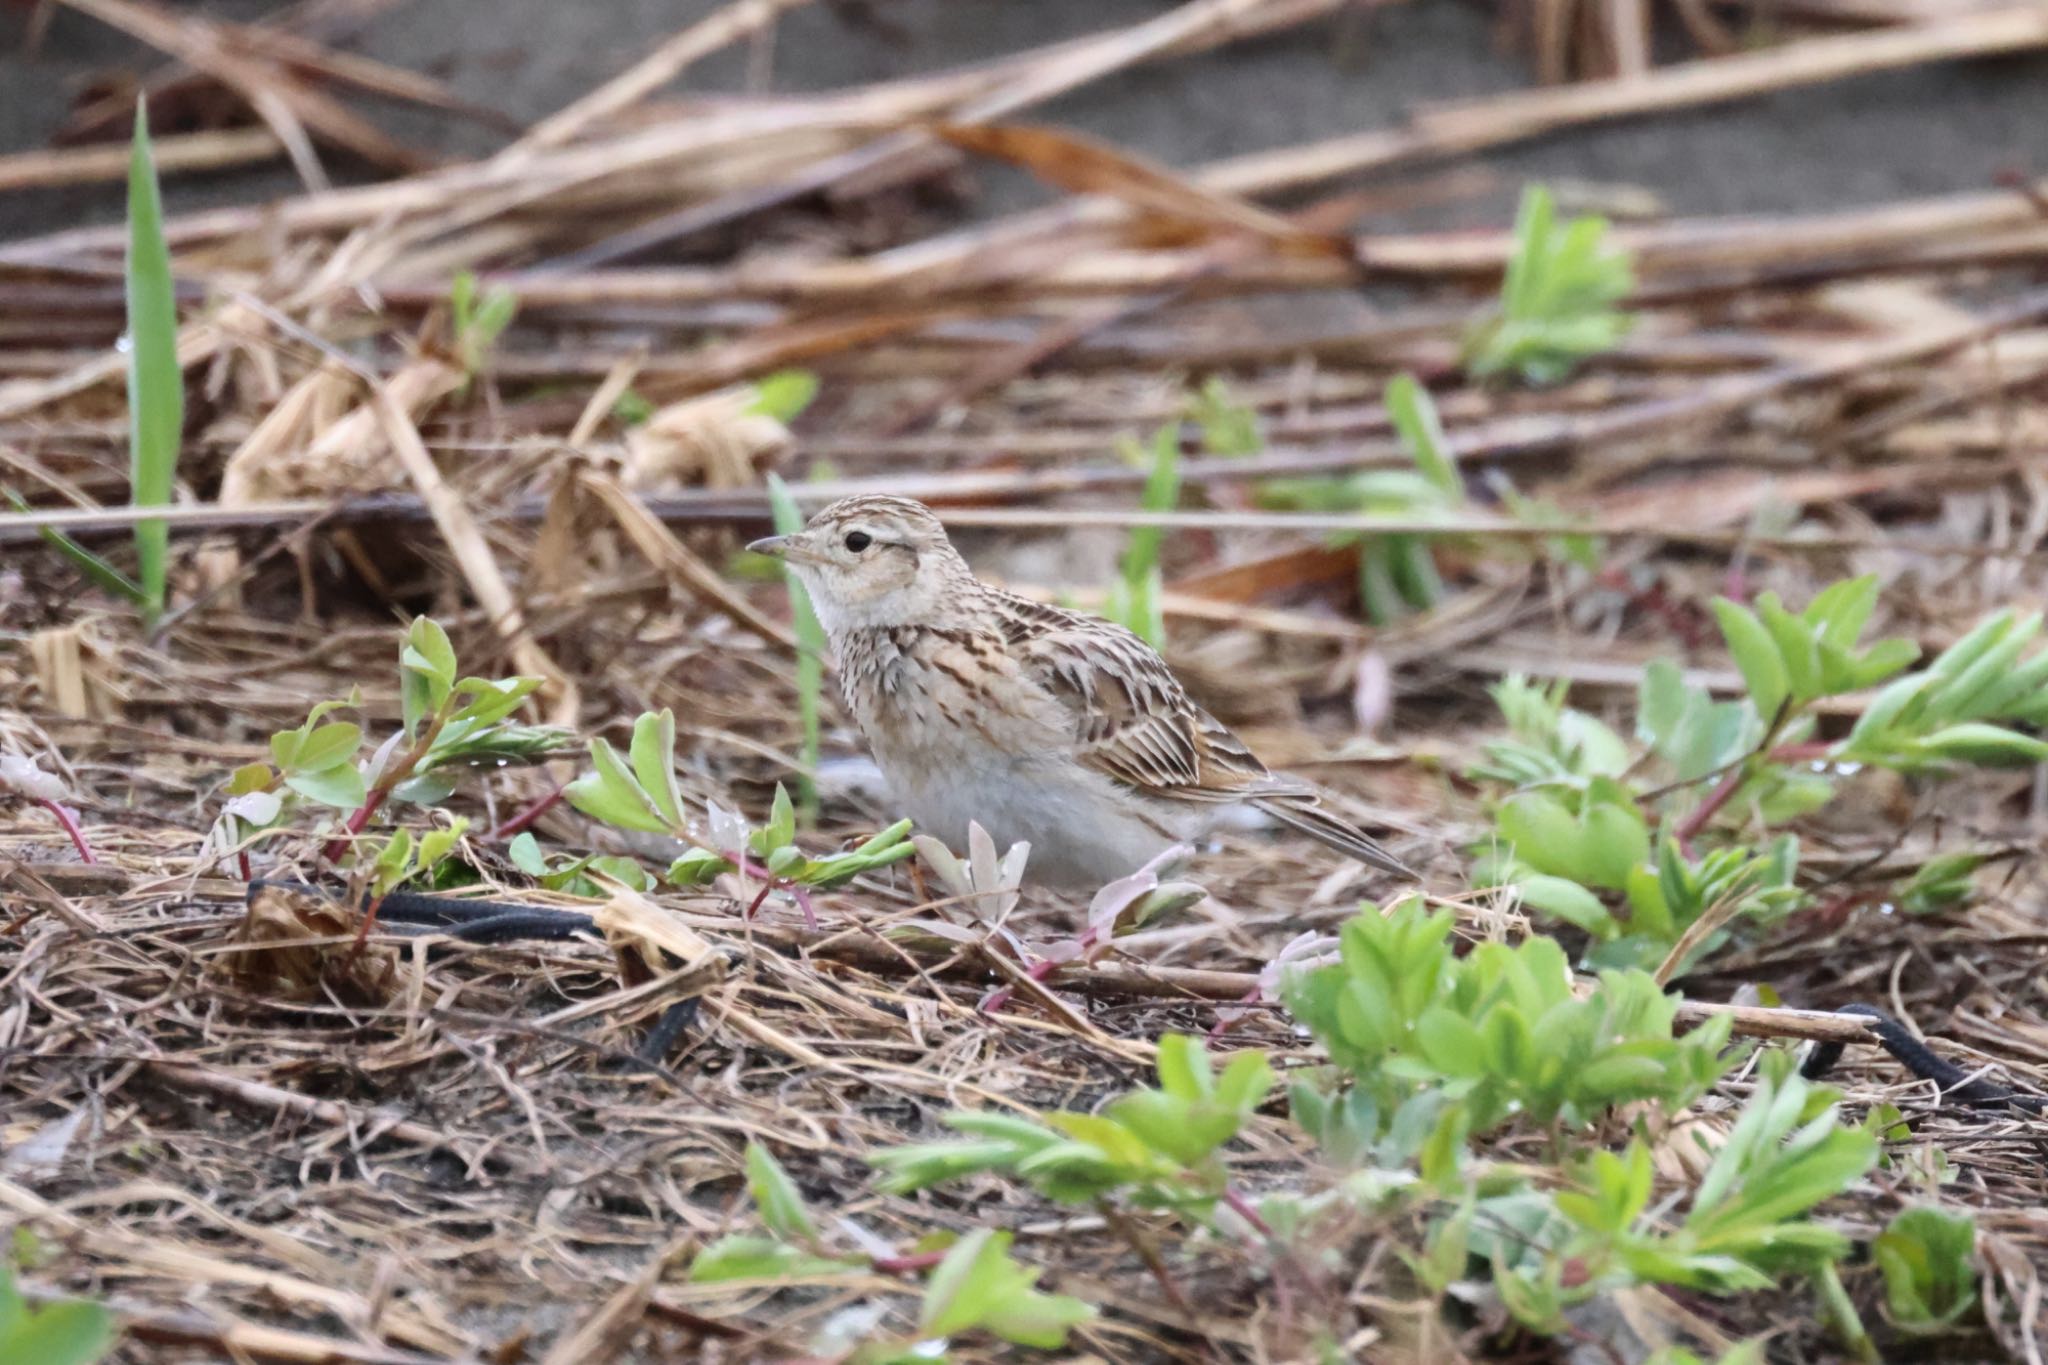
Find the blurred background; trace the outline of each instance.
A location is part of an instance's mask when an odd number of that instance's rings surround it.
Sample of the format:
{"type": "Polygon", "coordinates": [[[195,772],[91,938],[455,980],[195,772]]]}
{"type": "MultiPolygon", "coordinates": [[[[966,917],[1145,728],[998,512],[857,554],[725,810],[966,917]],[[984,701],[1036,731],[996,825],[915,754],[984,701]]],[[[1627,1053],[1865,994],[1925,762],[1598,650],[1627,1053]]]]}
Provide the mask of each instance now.
{"type": "MultiPolygon", "coordinates": [[[[1049,100],[1033,114],[1181,166],[1389,125],[1417,106],[1818,36],[2012,8],[1970,0],[1349,0],[1317,18],[1176,61],[1138,65],[1049,100]]],[[[1624,125],[1587,128],[1487,155],[1500,183],[1415,211],[1404,222],[1498,222],[1522,179],[1583,188],[1613,210],[1737,213],[1874,203],[1893,197],[1988,186],[2001,173],[2030,172],[2025,130],[2038,113],[2048,58],[2030,54],[1896,69],[1624,125]]],[[[713,0],[313,0],[300,4],[177,1],[135,11],[171,21],[188,15],[272,26],[430,79],[455,109],[334,91],[420,161],[477,156],[504,144],[516,129],[565,106],[719,5],[713,0]]],[[[791,6],[766,35],[709,53],[665,99],[715,102],[720,96],[828,90],[972,64],[1045,44],[1154,19],[1173,7],[1158,0],[845,0],[791,6]]],[[[0,154],[106,139],[140,81],[161,81],[162,59],[90,5],[10,0],[0,16],[0,154]]],[[[12,179],[0,201],[0,236],[119,216],[118,185],[38,187],[12,179]]],[[[167,179],[172,208],[288,192],[296,182],[280,152],[245,146],[246,170],[167,179]]],[[[259,126],[247,104],[214,86],[155,104],[158,133],[259,126]]],[[[991,212],[1032,198],[1027,177],[977,170],[975,206],[991,212]]],[[[331,168],[338,179],[359,178],[372,168],[344,157],[331,168]]]]}

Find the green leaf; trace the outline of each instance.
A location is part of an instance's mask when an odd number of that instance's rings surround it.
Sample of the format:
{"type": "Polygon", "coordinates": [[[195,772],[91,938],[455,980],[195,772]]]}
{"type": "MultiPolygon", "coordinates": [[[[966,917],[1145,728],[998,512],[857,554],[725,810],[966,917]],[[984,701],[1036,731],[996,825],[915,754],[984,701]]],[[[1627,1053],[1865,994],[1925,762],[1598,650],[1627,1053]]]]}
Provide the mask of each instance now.
{"type": "Polygon", "coordinates": [[[985,1318],[983,1326],[995,1336],[1016,1344],[1048,1351],[1063,1347],[1072,1328],[1093,1318],[1098,1310],[1081,1300],[1070,1295],[1050,1295],[1027,1290],[1008,1299],[985,1318]]]}
{"type": "Polygon", "coordinates": [[[1007,1249],[1012,1235],[981,1227],[964,1235],[929,1276],[920,1316],[920,1332],[927,1337],[949,1336],[978,1325],[1012,1285],[1012,1277],[1006,1274],[1007,1249]]]}
{"type": "Polygon", "coordinates": [[[1187,1101],[1208,1099],[1214,1087],[1214,1073],[1207,1051],[1200,1041],[1182,1033],[1168,1033],[1161,1038],[1158,1045],[1157,1069],[1161,1087],[1168,1095],[1187,1101]]]}
{"type": "Polygon", "coordinates": [[[368,797],[362,774],[353,763],[345,763],[315,771],[292,771],[285,774],[284,782],[288,788],[318,803],[339,809],[353,810],[362,806],[368,797]]]}
{"type": "MultiPolygon", "coordinates": [[[[794,632],[800,647],[796,663],[799,715],[802,738],[800,757],[805,769],[798,777],[799,796],[808,821],[815,816],[816,800],[813,777],[821,756],[821,696],[823,684],[823,661],[830,649],[829,641],[806,591],[792,566],[784,565],[782,571],[791,603],[794,632]]],[[[798,505],[780,476],[772,472],[765,477],[776,531],[781,534],[795,534],[803,529],[804,519],[798,505]]]]}
{"type": "Polygon", "coordinates": [[[1248,1051],[1236,1054],[1226,1066],[1215,1087],[1214,1098],[1216,1104],[1229,1111],[1237,1113],[1250,1113],[1263,1103],[1274,1082],[1274,1072],[1264,1052],[1248,1051]]]}
{"type": "Polygon", "coordinates": [[[465,724],[475,728],[489,726],[512,714],[526,697],[539,688],[542,680],[536,677],[520,676],[506,679],[494,680],[471,677],[457,682],[452,690],[455,696],[470,698],[450,719],[450,727],[465,724]]]}
{"type": "MultiPolygon", "coordinates": [[[[162,205],[149,137],[146,101],[138,97],[128,183],[128,239],[126,273],[127,364],[131,469],[131,502],[136,506],[166,506],[172,501],[184,419],[183,380],[177,352],[178,328],[174,279],[162,222],[162,205]]],[[[138,579],[150,618],[161,614],[167,589],[168,525],[160,520],[139,521],[134,529],[138,561],[138,579]]]]}
{"type": "Polygon", "coordinates": [[[681,830],[686,824],[681,795],[674,768],[675,721],[672,711],[666,708],[658,713],[644,713],[636,719],[629,751],[634,774],[642,791],[648,795],[654,807],[673,829],[681,830]]]}
{"type": "Polygon", "coordinates": [[[744,1280],[787,1281],[845,1274],[865,1269],[864,1264],[817,1256],[798,1246],[763,1237],[727,1236],[704,1248],[693,1260],[688,1278],[697,1284],[744,1280]]]}
{"type": "MultiPolygon", "coordinates": [[[[101,589],[138,605],[146,605],[147,597],[142,588],[112,565],[58,529],[44,525],[38,529],[42,539],[70,561],[101,589]]],[[[35,510],[13,487],[0,485],[0,494],[15,511],[24,514],[33,514],[35,510]]]]}
{"type": "Polygon", "coordinates": [[[748,413],[767,416],[786,424],[795,420],[813,401],[819,389],[819,381],[815,373],[800,369],[785,369],[769,374],[754,384],[754,400],[747,409],[748,413]]]}
{"type": "Polygon", "coordinates": [[[1925,737],[1919,744],[1923,751],[1940,759],[1961,760],[1985,765],[2032,763],[2048,758],[2048,742],[2000,726],[1979,722],[1968,722],[1945,727],[1925,737]]]}
{"type": "Polygon", "coordinates": [[[0,1264],[0,1298],[8,1301],[8,1308],[0,1308],[0,1360],[21,1365],[92,1365],[110,1351],[116,1339],[112,1314],[100,1304],[75,1299],[51,1303],[38,1310],[27,1309],[12,1286],[12,1269],[0,1264]]]}
{"type": "Polygon", "coordinates": [[[1793,699],[1803,701],[1815,698],[1823,692],[1820,654],[1816,637],[1803,620],[1784,609],[1775,593],[1766,592],[1758,598],[1757,610],[1783,664],[1793,699]]]}
{"type": "Polygon", "coordinates": [[[931,1274],[920,1316],[920,1334],[925,1337],[949,1337],[978,1327],[1017,1344],[1052,1350],[1064,1344],[1071,1327],[1093,1316],[1094,1309],[1068,1296],[1046,1296],[1031,1288],[1036,1275],[1019,1266],[1008,1256],[1011,1234],[980,1227],[960,1239],[931,1274]]]}
{"type": "Polygon", "coordinates": [[[300,770],[316,771],[331,768],[344,763],[352,763],[361,744],[362,731],[360,726],[345,722],[331,722],[317,727],[298,742],[286,768],[288,773],[300,770]]]}
{"type": "Polygon", "coordinates": [[[665,880],[680,888],[689,888],[708,884],[718,876],[733,870],[733,865],[721,855],[704,849],[694,849],[675,860],[664,875],[665,880]]]}
{"type": "Polygon", "coordinates": [[[530,877],[539,878],[547,874],[546,861],[532,832],[521,832],[508,844],[507,855],[517,869],[530,877]]]}
{"type": "Polygon", "coordinates": [[[1520,879],[1515,885],[1524,902],[1576,926],[1601,939],[1613,938],[1621,928],[1600,899],[1578,883],[1561,878],[1537,874],[1520,879]]]}
{"type": "Polygon", "coordinates": [[[1790,692],[1790,683],[1785,664],[1772,637],[1753,612],[1725,598],[1716,597],[1711,606],[1736,664],[1742,675],[1757,713],[1767,724],[1776,718],[1790,692]]]}
{"type": "Polygon", "coordinates": [[[565,789],[565,797],[573,808],[600,821],[623,829],[654,833],[674,833],[613,748],[603,738],[595,738],[589,743],[593,771],[574,780],[565,789]]]}
{"type": "Polygon", "coordinates": [[[765,855],[791,844],[795,834],[795,816],[793,806],[786,790],[779,782],[772,802],[769,821],[757,835],[760,846],[758,851],[765,855]]]}
{"type": "Polygon", "coordinates": [[[780,1239],[815,1246],[817,1233],[800,1192],[786,1171],[767,1149],[757,1142],[749,1141],[744,1152],[748,1188],[764,1224],[780,1239]]]}
{"type": "Polygon", "coordinates": [[[1810,600],[1802,616],[1805,623],[1819,630],[1821,639],[1841,650],[1853,649],[1878,600],[1880,583],[1876,574],[1867,574],[1856,578],[1836,582],[1823,589],[1810,600]]]}
{"type": "Polygon", "coordinates": [[[1875,1241],[1871,1249],[1884,1277],[1887,1314],[1894,1323],[1913,1332],[1937,1331],[1953,1325],[1972,1310],[1978,1302],[1974,1256],[1976,1230],[1972,1217],[1922,1206],[1901,1212],[1875,1241]]]}
{"type": "Polygon", "coordinates": [[[454,652],[444,629],[430,617],[419,617],[409,627],[400,658],[401,694],[404,731],[412,737],[423,719],[439,712],[450,696],[456,679],[457,665],[454,652]]]}
{"type": "Polygon", "coordinates": [[[422,875],[430,873],[454,850],[469,827],[469,820],[464,817],[456,817],[448,827],[432,829],[420,836],[416,873],[422,875]]]}
{"type": "Polygon", "coordinates": [[[1452,498],[1462,500],[1465,492],[1449,442],[1428,391],[1410,374],[1402,373],[1390,380],[1384,393],[1384,404],[1403,445],[1423,475],[1434,485],[1452,498]]]}

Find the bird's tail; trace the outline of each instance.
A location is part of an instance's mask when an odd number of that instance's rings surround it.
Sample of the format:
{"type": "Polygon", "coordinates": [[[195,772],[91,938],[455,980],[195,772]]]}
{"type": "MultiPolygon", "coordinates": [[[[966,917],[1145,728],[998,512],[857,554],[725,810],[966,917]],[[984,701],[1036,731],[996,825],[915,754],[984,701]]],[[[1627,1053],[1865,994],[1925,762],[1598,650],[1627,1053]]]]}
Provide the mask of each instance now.
{"type": "Polygon", "coordinates": [[[1254,799],[1251,804],[1282,823],[1330,848],[1368,865],[1411,878],[1418,875],[1373,839],[1353,825],[1323,808],[1314,796],[1286,795],[1254,799]]]}

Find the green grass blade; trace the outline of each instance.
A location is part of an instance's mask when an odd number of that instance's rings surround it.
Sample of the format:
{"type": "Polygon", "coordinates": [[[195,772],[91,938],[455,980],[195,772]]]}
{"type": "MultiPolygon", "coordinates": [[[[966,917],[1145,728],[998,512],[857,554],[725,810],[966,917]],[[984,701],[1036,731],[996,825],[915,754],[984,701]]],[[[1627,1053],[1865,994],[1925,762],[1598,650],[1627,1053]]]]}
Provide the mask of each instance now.
{"type": "MultiPolygon", "coordinates": [[[[39,528],[43,539],[68,558],[93,582],[104,590],[140,605],[145,602],[145,595],[140,587],[112,565],[59,530],[48,526],[39,528]]],[[[15,511],[31,515],[35,510],[12,487],[0,487],[0,494],[15,511]]]]}
{"type": "MultiPolygon", "coordinates": [[[[804,772],[798,775],[798,799],[806,824],[815,818],[817,802],[813,777],[820,759],[820,698],[823,676],[823,661],[830,645],[805,592],[793,570],[784,570],[791,601],[795,633],[802,648],[797,661],[797,673],[804,772]]],[[[803,529],[804,518],[784,481],[772,472],[766,478],[776,531],[780,534],[795,534],[803,529]]]]}
{"type": "MultiPolygon", "coordinates": [[[[171,502],[183,422],[182,377],[177,357],[177,315],[170,259],[162,224],[162,206],[148,132],[146,105],[138,101],[129,178],[129,237],[126,286],[132,505],[161,507],[171,502]]],[[[165,601],[169,530],[163,521],[141,521],[135,527],[139,582],[147,615],[159,616],[165,601]]]]}

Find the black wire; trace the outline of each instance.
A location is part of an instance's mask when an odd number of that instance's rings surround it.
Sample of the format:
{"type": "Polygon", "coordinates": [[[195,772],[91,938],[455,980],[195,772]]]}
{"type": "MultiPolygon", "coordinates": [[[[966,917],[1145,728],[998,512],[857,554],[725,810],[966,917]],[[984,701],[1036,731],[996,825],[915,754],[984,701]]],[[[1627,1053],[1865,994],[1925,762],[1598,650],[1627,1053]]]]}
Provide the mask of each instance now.
{"type": "MultiPolygon", "coordinates": [[[[1996,1085],[1938,1056],[1894,1018],[1872,1006],[1851,1003],[1834,1012],[1867,1018],[1882,1047],[1918,1078],[1935,1082],[1944,1103],[1974,1107],[2010,1106],[2028,1112],[2048,1112],[2048,1096],[1996,1085]]],[[[1839,1062],[1845,1044],[1837,1042],[1817,1044],[1801,1067],[1801,1074],[1808,1079],[1821,1079],[1839,1062]]]]}

